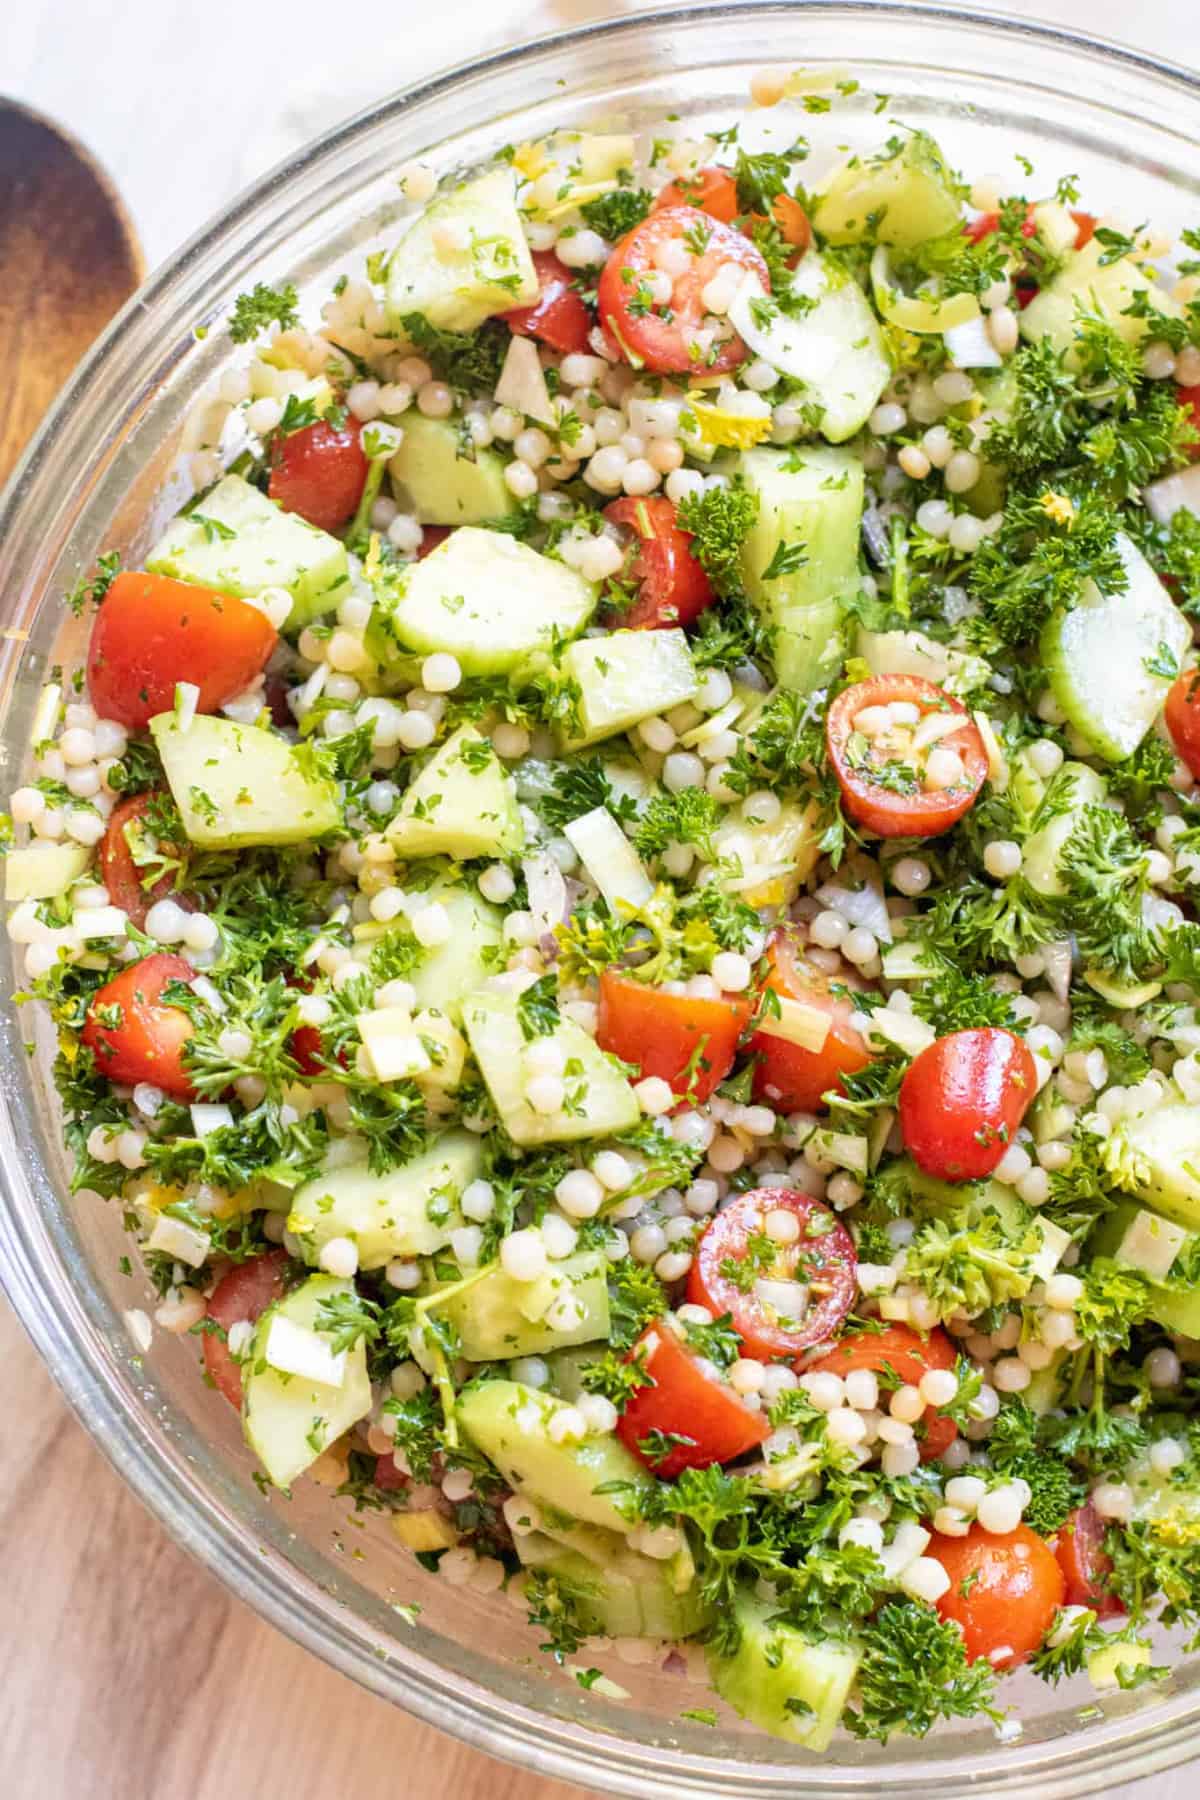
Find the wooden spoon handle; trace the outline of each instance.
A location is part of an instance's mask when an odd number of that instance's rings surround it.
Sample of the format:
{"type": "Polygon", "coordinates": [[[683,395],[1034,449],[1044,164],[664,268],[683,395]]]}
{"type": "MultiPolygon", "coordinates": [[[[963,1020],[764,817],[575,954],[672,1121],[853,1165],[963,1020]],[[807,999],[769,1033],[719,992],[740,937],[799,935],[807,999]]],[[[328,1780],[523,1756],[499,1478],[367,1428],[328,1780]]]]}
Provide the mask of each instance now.
{"type": "Polygon", "coordinates": [[[49,120],[10,101],[0,102],[0,290],[0,368],[5,372],[6,402],[0,413],[0,481],[4,482],[56,393],[92,342],[141,281],[145,266],[136,233],[109,179],[79,144],[49,120]]]}

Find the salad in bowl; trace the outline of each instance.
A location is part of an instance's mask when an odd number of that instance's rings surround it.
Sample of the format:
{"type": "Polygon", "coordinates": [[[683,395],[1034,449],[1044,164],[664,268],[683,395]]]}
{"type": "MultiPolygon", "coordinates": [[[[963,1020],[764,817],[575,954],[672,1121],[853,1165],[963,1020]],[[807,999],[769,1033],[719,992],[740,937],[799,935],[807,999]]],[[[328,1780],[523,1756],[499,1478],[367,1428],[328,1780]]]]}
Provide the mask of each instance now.
{"type": "Polygon", "coordinates": [[[746,113],[705,138],[560,129],[440,185],[421,162],[401,169],[407,225],[303,320],[294,287],[261,283],[240,297],[225,327],[245,351],[183,428],[193,494],[137,568],[106,555],[69,600],[88,622],[87,657],[44,689],[29,780],[12,794],[5,891],[28,1006],[49,1009],[78,1204],[119,1204],[156,1298],[128,1326],[191,1337],[202,1377],[238,1412],[267,1487],[324,1482],[331,1508],[373,1508],[426,1568],[521,1607],[568,1678],[619,1698],[631,1666],[672,1661],[694,1683],[688,1717],[717,1725],[720,1706],[807,1750],[984,1715],[1010,1735],[1002,1677],[1022,1665],[1050,1683],[1085,1670],[1098,1690],[1158,1682],[1153,1622],[1200,1631],[1200,1349],[1200,699],[1191,626],[1200,598],[1200,245],[1106,216],[1067,172],[1049,195],[951,169],[933,137],[881,114],[874,154],[838,158],[834,88],[769,71],[755,79],[746,113]]]}

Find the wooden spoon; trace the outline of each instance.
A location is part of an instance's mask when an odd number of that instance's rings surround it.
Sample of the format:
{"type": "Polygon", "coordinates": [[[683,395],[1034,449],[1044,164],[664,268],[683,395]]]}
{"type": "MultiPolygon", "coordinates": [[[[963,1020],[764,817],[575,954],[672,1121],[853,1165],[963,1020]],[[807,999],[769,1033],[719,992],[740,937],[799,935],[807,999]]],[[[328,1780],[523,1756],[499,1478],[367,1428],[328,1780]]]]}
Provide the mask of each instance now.
{"type": "Polygon", "coordinates": [[[142,280],[145,265],[135,231],[108,177],[69,134],[37,113],[8,100],[0,101],[0,270],[0,364],[7,390],[0,418],[0,486],[4,482],[58,390],[99,333],[142,280]]]}

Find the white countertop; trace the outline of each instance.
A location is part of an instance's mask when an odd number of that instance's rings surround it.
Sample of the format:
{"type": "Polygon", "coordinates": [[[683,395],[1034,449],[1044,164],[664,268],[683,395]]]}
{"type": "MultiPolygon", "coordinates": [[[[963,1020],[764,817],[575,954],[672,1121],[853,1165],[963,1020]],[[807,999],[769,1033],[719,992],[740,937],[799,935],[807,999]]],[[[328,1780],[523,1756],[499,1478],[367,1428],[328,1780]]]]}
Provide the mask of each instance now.
{"type": "MultiPolygon", "coordinates": [[[[0,1418],[26,1421],[0,1445],[0,1517],[4,1524],[6,1591],[26,1626],[12,1640],[0,1698],[6,1794],[43,1800],[180,1800],[260,1791],[283,1767],[296,1800],[327,1793],[346,1769],[368,1772],[374,1743],[378,1780],[398,1800],[439,1800],[448,1793],[500,1800],[568,1800],[579,1791],[497,1768],[352,1690],[237,1609],[171,1547],[85,1444],[9,1321],[0,1319],[0,1418]],[[171,1707],[153,1706],[156,1670],[131,1666],[129,1634],[145,1636],[144,1620],[175,1595],[222,1651],[224,1679],[205,1653],[178,1668],[171,1707]],[[179,1709],[203,1667],[205,1700],[191,1729],[179,1709]],[[68,1480],[55,1480],[53,1465],[35,1494],[30,1461],[41,1449],[68,1480]],[[55,1538],[69,1550],[51,1570],[30,1565],[55,1538]],[[89,1620],[83,1593],[109,1594],[89,1620]],[[136,1713],[138,1730],[128,1739],[119,1722],[136,1713]]],[[[125,199],[153,266],[242,187],[295,146],[385,94],[461,57],[580,23],[651,8],[640,0],[465,0],[338,11],[322,0],[207,0],[203,7],[180,0],[12,0],[0,8],[0,88],[60,120],[102,161],[125,199]]],[[[1200,10],[1183,0],[1007,0],[1009,12],[1081,26],[1192,65],[1200,64],[1200,10]]],[[[1189,1800],[1196,1787],[1196,1765],[1150,1782],[1109,1791],[1109,1800],[1189,1800]]],[[[182,1639],[162,1649],[183,1653],[182,1639]]]]}

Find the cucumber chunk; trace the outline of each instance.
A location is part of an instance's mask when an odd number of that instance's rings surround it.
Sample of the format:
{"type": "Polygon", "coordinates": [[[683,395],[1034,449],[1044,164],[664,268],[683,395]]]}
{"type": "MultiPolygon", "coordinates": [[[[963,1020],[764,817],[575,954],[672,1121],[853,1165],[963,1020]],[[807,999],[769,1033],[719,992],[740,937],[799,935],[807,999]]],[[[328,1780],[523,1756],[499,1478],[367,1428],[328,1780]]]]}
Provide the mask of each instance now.
{"type": "Polygon", "coordinates": [[[1103,1163],[1114,1184],[1160,1213],[1194,1231],[1200,1231],[1200,1106],[1180,1102],[1164,1105],[1122,1121],[1102,1146],[1103,1163]]]}
{"type": "Polygon", "coordinates": [[[1126,256],[1101,267],[1105,246],[1095,238],[1070,256],[1065,265],[1020,314],[1020,334],[1029,341],[1048,338],[1060,353],[1072,353],[1078,331],[1080,310],[1100,314],[1126,343],[1139,344],[1153,331],[1150,322],[1129,312],[1141,294],[1149,294],[1154,312],[1175,320],[1183,317],[1182,308],[1154,278],[1154,274],[1126,256]]]}
{"type": "Polygon", "coordinates": [[[1062,853],[1078,822],[1080,814],[1088,806],[1102,803],[1107,791],[1107,782],[1087,764],[1069,761],[1062,765],[1047,791],[1053,798],[1052,805],[1064,807],[1029,835],[1023,851],[1022,872],[1037,893],[1048,896],[1061,896],[1066,890],[1061,871],[1062,853]]]}
{"type": "Polygon", "coordinates": [[[91,859],[91,850],[77,843],[36,840],[21,848],[10,850],[4,859],[4,894],[7,902],[50,899],[64,893],[85,871],[91,859]]]}
{"type": "Polygon", "coordinates": [[[399,855],[408,858],[445,855],[461,861],[485,856],[508,857],[518,854],[525,838],[514,784],[498,760],[489,741],[470,725],[461,727],[443,745],[406,790],[399,811],[386,830],[399,855]]]}
{"type": "Polygon", "coordinates": [[[619,1133],[632,1128],[640,1117],[636,1095],[618,1068],[577,1023],[562,1017],[551,1036],[564,1052],[566,1094],[562,1110],[548,1115],[536,1112],[525,1097],[528,1045],[522,1029],[515,995],[483,991],[463,1001],[463,1023],[475,1058],[501,1122],[515,1142],[523,1145],[577,1140],[619,1133]]]}
{"type": "Polygon", "coordinates": [[[851,157],[831,174],[815,198],[813,220],[820,234],[834,245],[856,243],[871,235],[881,244],[908,250],[927,240],[951,232],[959,226],[961,205],[959,187],[934,139],[926,132],[916,131],[871,157],[851,157]]]}
{"type": "Polygon", "coordinates": [[[409,978],[419,1007],[439,1006],[456,1025],[461,1019],[461,1003],[466,995],[477,990],[504,963],[499,951],[503,938],[501,913],[469,887],[437,883],[428,891],[428,901],[440,903],[450,915],[451,931],[446,943],[431,948],[409,978]]]}
{"type": "Polygon", "coordinates": [[[350,593],[347,554],[342,542],[293,513],[286,513],[252,485],[235,475],[227,475],[202,499],[192,514],[177,516],[150,553],[146,565],[148,570],[249,599],[271,586],[284,587],[294,598],[286,625],[288,632],[297,632],[313,618],[333,612],[350,593]]]}
{"type": "Polygon", "coordinates": [[[905,674],[920,676],[953,693],[962,694],[985,683],[990,672],[984,660],[970,653],[939,642],[919,630],[895,630],[876,632],[860,626],[855,643],[856,653],[867,663],[873,676],[905,674]]]}
{"type": "Polygon", "coordinates": [[[747,594],[775,634],[773,654],[780,685],[804,693],[824,684],[842,660],[844,649],[842,622],[846,606],[859,589],[859,545],[865,478],[860,458],[847,450],[799,445],[788,452],[761,448],[743,454],[739,463],[747,489],[758,499],[758,517],[742,545],[741,560],[747,594]],[[784,573],[771,573],[790,559],[799,565],[784,573]]]}
{"type": "Polygon", "coordinates": [[[892,374],[880,327],[861,287],[832,261],[813,250],[804,256],[789,280],[791,294],[811,304],[799,317],[784,313],[766,295],[760,281],[751,274],[741,285],[727,314],[739,334],[754,352],[783,373],[804,384],[803,399],[819,411],[819,430],[830,443],[840,444],[855,434],[869,417],[892,374]]]}
{"type": "Polygon", "coordinates": [[[439,1310],[442,1316],[456,1327],[463,1355],[471,1362],[495,1361],[565,1348],[607,1338],[609,1329],[609,1306],[606,1257],[599,1252],[585,1250],[552,1264],[546,1274],[535,1282],[517,1282],[498,1265],[448,1298],[439,1310]],[[580,1312],[577,1324],[553,1324],[556,1302],[573,1300],[580,1312]]]}
{"type": "Polygon", "coordinates": [[[617,1500],[633,1501],[651,1485],[644,1469],[613,1435],[591,1437],[579,1442],[555,1443],[549,1433],[549,1421],[566,1407],[566,1403],[514,1381],[487,1381],[463,1392],[458,1401],[458,1418],[464,1432],[497,1467],[512,1487],[579,1521],[625,1534],[631,1523],[618,1508],[617,1500]],[[616,1482],[624,1484],[619,1493],[596,1492],[616,1482]]]}
{"type": "Polygon", "coordinates": [[[818,812],[812,804],[785,799],[775,820],[755,822],[729,814],[714,834],[714,849],[726,872],[721,876],[721,886],[755,908],[789,904],[820,858],[818,812]]]}
{"type": "Polygon", "coordinates": [[[1089,1240],[1089,1250],[1142,1273],[1150,1284],[1151,1301],[1148,1315],[1169,1330],[1192,1338],[1200,1334],[1200,1288],[1190,1276],[1200,1268],[1200,1234],[1129,1201],[1103,1220],[1089,1240]]]}
{"type": "Polygon", "coordinates": [[[1041,650],[1054,695],[1069,720],[1098,757],[1119,762],[1136,749],[1159,715],[1173,680],[1181,661],[1192,640],[1191,628],[1143,556],[1127,538],[1120,536],[1117,543],[1129,583],[1125,591],[1104,596],[1093,582],[1086,583],[1077,606],[1050,619],[1042,631],[1041,650]]]}
{"type": "Polygon", "coordinates": [[[516,207],[516,182],[511,170],[501,166],[467,182],[431,203],[409,228],[394,250],[388,267],[386,309],[392,329],[403,333],[405,316],[418,313],[439,330],[472,333],[489,317],[532,302],[538,296],[539,284],[516,207]],[[455,251],[436,241],[440,226],[456,226],[464,248],[455,251]]]}
{"type": "Polygon", "coordinates": [[[325,1245],[333,1238],[348,1237],[357,1245],[360,1269],[383,1268],[392,1259],[431,1255],[449,1242],[451,1232],[463,1223],[458,1203],[464,1189],[482,1170],[481,1139],[467,1132],[451,1132],[405,1164],[382,1175],[373,1174],[365,1162],[348,1164],[316,1176],[295,1192],[286,1228],[298,1239],[306,1262],[316,1264],[325,1245]]]}
{"type": "Polygon", "coordinates": [[[711,1646],[708,1652],[709,1669],[716,1691],[745,1719],[779,1738],[817,1752],[827,1749],[839,1722],[862,1657],[852,1643],[812,1640],[779,1619],[777,1608],[755,1598],[747,1588],[739,1592],[734,1606],[741,1633],[739,1648],[731,1658],[719,1655],[711,1646]],[[789,1710],[788,1701],[804,1703],[800,1711],[789,1710]]]}
{"type": "Polygon", "coordinates": [[[287,845],[312,840],[340,827],[341,809],[336,782],[311,771],[311,754],[272,731],[209,715],[196,715],[184,729],[172,712],[151,719],[150,728],[190,843],[211,850],[259,845],[287,845]]]}
{"type": "Polygon", "coordinates": [[[505,534],[464,525],[410,569],[405,591],[390,614],[390,631],[403,644],[420,653],[450,652],[467,674],[482,675],[510,672],[548,655],[560,640],[575,636],[587,624],[596,604],[596,588],[560,561],[538,553],[505,534]]]}
{"type": "Polygon", "coordinates": [[[371,1410],[371,1389],[364,1341],[345,1352],[342,1384],[333,1386],[282,1373],[266,1363],[264,1354],[272,1324],[278,1317],[303,1332],[317,1332],[321,1303],[354,1295],[353,1283],[325,1275],[313,1275],[262,1315],[257,1325],[250,1356],[243,1366],[243,1429],[246,1440],[274,1485],[286,1489],[338,1438],[371,1410]]]}
{"type": "Polygon", "coordinates": [[[475,525],[512,516],[519,508],[504,480],[504,461],[496,451],[485,447],[473,449],[470,458],[462,453],[461,421],[424,417],[413,408],[404,415],[403,442],[388,464],[390,479],[420,523],[443,526],[475,525]]]}
{"type": "Polygon", "coordinates": [[[705,1602],[695,1581],[680,1593],[671,1580],[670,1565],[633,1551],[614,1533],[608,1541],[603,1561],[561,1544],[542,1531],[515,1537],[516,1552],[525,1568],[544,1570],[557,1579],[585,1630],[611,1637],[637,1637],[678,1642],[694,1636],[710,1622],[713,1610],[705,1602]]]}
{"type": "Polygon", "coordinates": [[[681,629],[645,631],[618,631],[605,636],[580,640],[568,646],[560,661],[563,678],[578,685],[579,732],[571,735],[565,747],[572,751],[627,730],[641,720],[667,710],[693,697],[699,685],[685,634],[681,629]]]}

